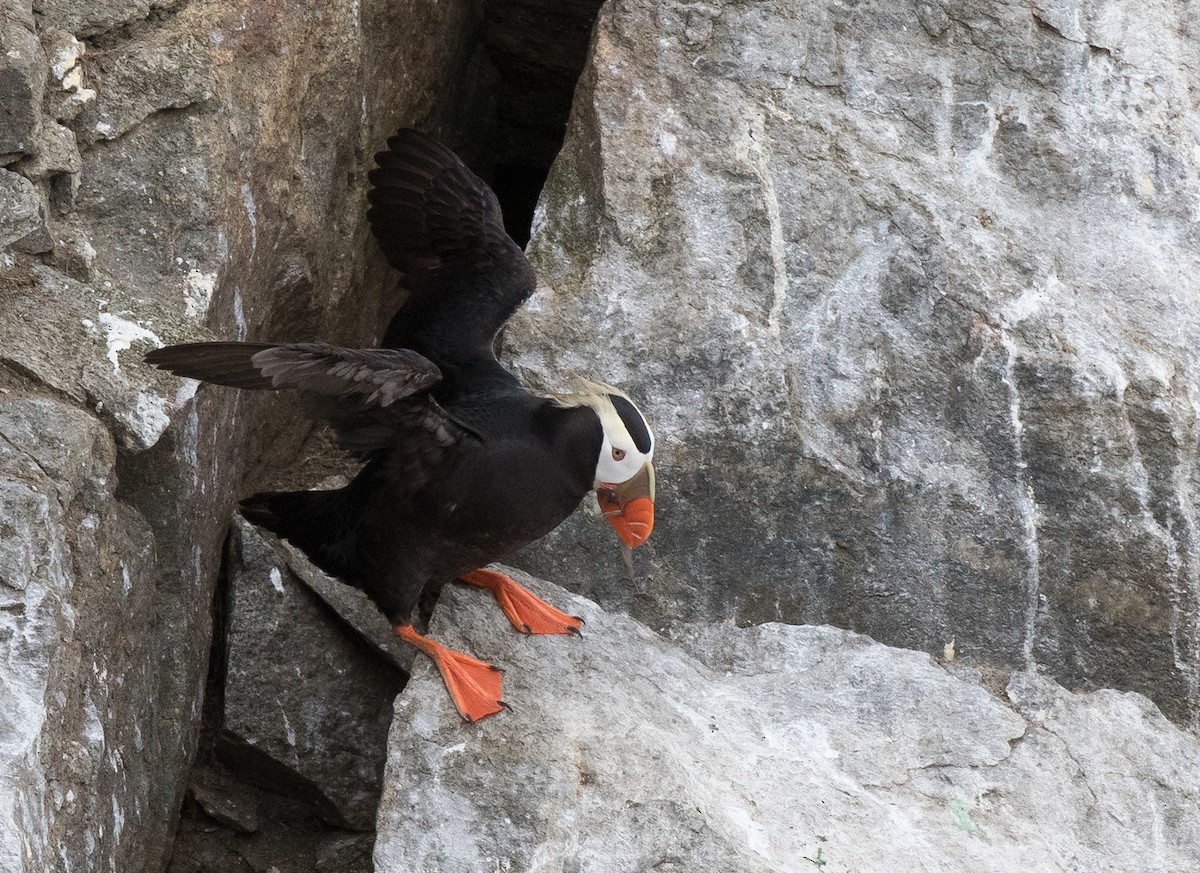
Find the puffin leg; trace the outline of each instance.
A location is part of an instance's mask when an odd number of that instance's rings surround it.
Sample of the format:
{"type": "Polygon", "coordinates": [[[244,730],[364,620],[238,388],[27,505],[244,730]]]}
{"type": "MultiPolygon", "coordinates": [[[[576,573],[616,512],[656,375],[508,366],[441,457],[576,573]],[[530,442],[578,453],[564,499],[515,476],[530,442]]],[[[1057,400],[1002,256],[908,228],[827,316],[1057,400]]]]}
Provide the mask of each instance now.
{"type": "Polygon", "coordinates": [[[500,699],[501,689],[501,673],[499,668],[464,653],[458,652],[416,632],[411,624],[397,624],[392,628],[398,637],[431,657],[439,669],[445,686],[463,719],[468,722],[472,722],[510,707],[500,699]]]}
{"type": "Polygon", "coordinates": [[[491,590],[504,613],[515,629],[526,634],[569,634],[580,635],[579,628],[583,623],[582,618],[566,614],[547,603],[506,575],[481,568],[464,575],[459,580],[471,585],[491,590]]]}

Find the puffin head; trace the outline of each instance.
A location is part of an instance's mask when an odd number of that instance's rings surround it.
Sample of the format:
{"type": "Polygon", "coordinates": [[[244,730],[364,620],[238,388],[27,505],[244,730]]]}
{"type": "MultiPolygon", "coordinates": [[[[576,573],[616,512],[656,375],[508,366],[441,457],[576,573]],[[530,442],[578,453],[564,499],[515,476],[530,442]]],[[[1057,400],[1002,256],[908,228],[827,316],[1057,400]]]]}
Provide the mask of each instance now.
{"type": "Polygon", "coordinates": [[[653,434],[641,413],[627,397],[619,393],[609,393],[604,396],[608,402],[597,409],[603,431],[603,440],[596,469],[595,488],[600,508],[623,542],[632,549],[645,542],[653,529],[655,480],[652,462],[654,446],[653,434]]]}
{"type": "Polygon", "coordinates": [[[627,395],[610,386],[580,380],[583,384],[582,392],[558,398],[565,405],[590,407],[599,418],[603,436],[595,471],[593,486],[602,512],[625,545],[632,548],[645,542],[653,529],[655,480],[653,465],[654,436],[644,417],[627,395]]]}

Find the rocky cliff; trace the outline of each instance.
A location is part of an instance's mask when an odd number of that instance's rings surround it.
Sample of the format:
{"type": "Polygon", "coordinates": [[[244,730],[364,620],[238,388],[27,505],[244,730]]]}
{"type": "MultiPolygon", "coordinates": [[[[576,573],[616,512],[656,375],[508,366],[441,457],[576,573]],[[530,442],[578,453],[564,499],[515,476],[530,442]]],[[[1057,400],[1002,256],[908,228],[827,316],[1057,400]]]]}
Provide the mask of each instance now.
{"type": "Polygon", "coordinates": [[[1196,207],[1200,190],[1194,93],[1200,53],[1194,5],[1087,0],[999,2],[701,3],[613,0],[601,13],[564,148],[544,195],[532,252],[545,284],[506,337],[513,360],[531,379],[555,385],[572,369],[630,388],[659,429],[660,521],[643,554],[640,586],[630,585],[602,531],[580,516],[521,558],[526,567],[654,625],[698,619],[832,623],[902,646],[935,652],[952,640],[961,656],[1010,668],[1038,665],[1073,688],[1116,687],[1147,693],[1177,722],[1195,727],[1200,710],[1200,571],[1196,519],[1200,325],[1196,207]]]}
{"type": "Polygon", "coordinates": [[[572,102],[596,6],[593,0],[349,0],[327,3],[190,0],[0,0],[0,855],[0,870],[368,870],[379,791],[379,869],[688,869],[718,856],[749,869],[874,869],[868,830],[888,835],[878,848],[1001,870],[1023,845],[1046,869],[1183,868],[1197,848],[1195,738],[1200,701],[1200,566],[1196,556],[1197,400],[1197,11],[1172,2],[609,2],[599,14],[572,102]],[[437,631],[510,663],[514,713],[469,729],[454,724],[421,663],[387,736],[391,702],[410,666],[369,607],[231,517],[236,498],[267,484],[332,482],[346,471],[286,402],[187,385],[143,367],[140,354],[159,344],[212,337],[311,339],[368,345],[401,297],[365,229],[363,191],[372,152],[402,123],[437,131],[498,184],[516,236],[565,127],[566,139],[540,203],[530,252],[543,284],[504,337],[503,354],[534,384],[561,389],[572,371],[628,387],[658,428],[661,520],[629,580],[610,535],[589,510],[513,560],[598,602],[585,643],[508,638],[462,595],[450,594],[437,631]],[[950,659],[945,665],[841,631],[774,624],[830,624],[950,659]],[[1071,822],[1050,834],[1048,798],[1061,798],[1071,822]],[[600,861],[602,828],[625,837],[600,861]]]}
{"type": "Polygon", "coordinates": [[[403,2],[273,3],[11,0],[0,7],[0,350],[0,679],[5,701],[0,726],[0,870],[160,870],[170,853],[177,815],[200,732],[213,628],[214,591],[233,502],[269,447],[272,458],[287,463],[307,432],[287,408],[183,386],[141,365],[143,351],[163,343],[208,337],[275,336],[369,342],[397,298],[370,242],[363,212],[365,173],[373,148],[401,122],[438,125],[442,94],[471,66],[471,45],[462,38],[467,4],[403,2]]]}

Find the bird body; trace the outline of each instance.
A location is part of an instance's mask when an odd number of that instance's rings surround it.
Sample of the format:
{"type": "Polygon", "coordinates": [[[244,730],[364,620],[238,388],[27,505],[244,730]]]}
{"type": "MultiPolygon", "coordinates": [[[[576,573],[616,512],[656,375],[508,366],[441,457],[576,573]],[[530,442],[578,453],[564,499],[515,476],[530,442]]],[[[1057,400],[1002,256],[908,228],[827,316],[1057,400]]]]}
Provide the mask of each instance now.
{"type": "Polygon", "coordinates": [[[403,271],[410,296],[388,324],[382,349],[346,349],[322,343],[197,343],[167,347],[147,354],[147,361],[180,375],[239,388],[297,391],[306,414],[333,427],[341,447],[365,462],[349,486],[331,491],[265,492],[242,502],[246,517],[293,542],[326,571],[364,590],[385,614],[399,635],[435,659],[462,716],[470,721],[500,710],[499,678],[491,666],[441,646],[412,629],[412,614],[423,597],[455,579],[492,590],[514,627],[528,633],[576,633],[580,621],[549,606],[505,577],[479,568],[548,533],[574,511],[587,493],[595,489],[603,512],[626,544],[636,546],[648,536],[653,522],[653,437],[637,408],[618,390],[588,383],[576,394],[553,397],[534,395],[496,361],[491,347],[499,327],[534,290],[535,276],[520,249],[506,236],[494,195],[453,153],[416,131],[401,131],[376,158],[368,216],[389,263],[403,271]]]}

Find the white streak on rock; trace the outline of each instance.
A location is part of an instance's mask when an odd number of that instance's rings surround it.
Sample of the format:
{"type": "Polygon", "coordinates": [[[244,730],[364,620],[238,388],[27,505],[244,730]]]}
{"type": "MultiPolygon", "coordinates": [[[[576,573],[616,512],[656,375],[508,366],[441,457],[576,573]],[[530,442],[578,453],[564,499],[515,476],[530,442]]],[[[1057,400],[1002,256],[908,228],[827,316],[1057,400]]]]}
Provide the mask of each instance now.
{"type": "Polygon", "coordinates": [[[761,823],[754,821],[750,814],[745,808],[736,806],[728,806],[725,811],[729,819],[740,829],[745,832],[747,847],[753,852],[764,857],[769,857],[770,853],[769,839],[766,829],[761,823]]]}
{"type": "Polygon", "coordinates": [[[1038,540],[1036,495],[1029,479],[1022,440],[1023,426],[1021,415],[1021,399],[1015,373],[1017,350],[1007,331],[1001,329],[999,333],[1000,343],[1006,355],[1002,381],[1008,391],[1009,411],[1016,465],[1016,487],[1013,496],[1016,511],[1022,525],[1022,543],[1026,559],[1025,579],[1026,583],[1025,631],[1022,649],[1026,667],[1032,667],[1037,625],[1037,617],[1040,601],[1040,549],[1038,540]]]}
{"type": "MultiPolygon", "coordinates": [[[[113,819],[112,836],[114,842],[119,842],[124,825],[125,819],[123,810],[120,807],[117,795],[112,796],[111,803],[113,819]]],[[[115,858],[113,864],[115,865],[115,858]]]]}
{"type": "MultiPolygon", "coordinates": [[[[199,417],[198,408],[193,404],[189,410],[183,429],[183,437],[181,447],[181,452],[191,471],[194,481],[198,480],[199,458],[198,448],[199,436],[199,417]]],[[[195,380],[186,380],[194,383],[191,391],[195,392],[195,380]]]]}
{"type": "Polygon", "coordinates": [[[248,328],[245,316],[243,298],[239,287],[235,285],[233,297],[233,309],[235,322],[237,330],[236,337],[239,340],[244,340],[248,332],[248,328]]]}
{"type": "Polygon", "coordinates": [[[159,348],[164,344],[155,333],[134,322],[106,312],[99,312],[98,319],[106,334],[107,356],[113,366],[114,373],[121,371],[118,353],[129,349],[134,342],[148,342],[159,348]]]}
{"type": "Polygon", "coordinates": [[[750,129],[738,146],[738,157],[749,165],[761,184],[764,204],[770,232],[770,247],[773,272],[772,291],[772,302],[768,316],[768,328],[773,337],[779,338],[780,332],[780,317],[787,300],[788,280],[785,242],[779,202],[770,165],[770,157],[766,149],[765,115],[758,111],[750,120],[750,129]]]}
{"type": "Polygon", "coordinates": [[[241,186],[242,199],[251,229],[251,256],[253,256],[256,250],[257,240],[257,234],[256,207],[252,192],[248,183],[243,183],[241,186]]]}
{"type": "Polygon", "coordinates": [[[78,61],[85,53],[86,47],[72,34],[67,45],[57,50],[52,57],[50,67],[55,79],[62,83],[63,90],[69,90],[71,86],[66,83],[65,79],[70,72],[78,70],[78,61]]]}
{"type": "Polygon", "coordinates": [[[676,150],[678,140],[677,136],[669,131],[660,131],[658,134],[658,142],[663,154],[669,157],[674,155],[676,150]]]}

